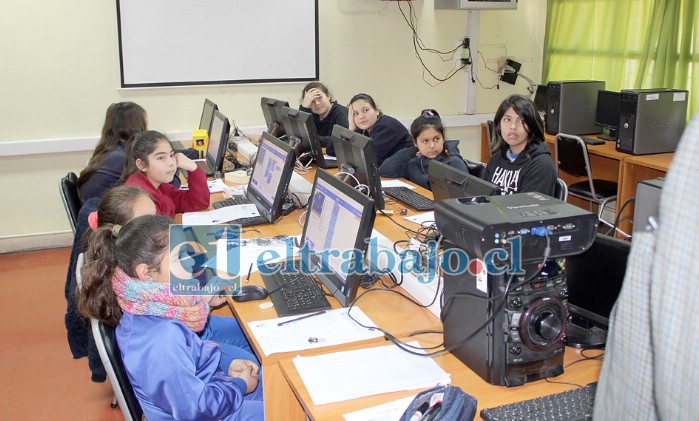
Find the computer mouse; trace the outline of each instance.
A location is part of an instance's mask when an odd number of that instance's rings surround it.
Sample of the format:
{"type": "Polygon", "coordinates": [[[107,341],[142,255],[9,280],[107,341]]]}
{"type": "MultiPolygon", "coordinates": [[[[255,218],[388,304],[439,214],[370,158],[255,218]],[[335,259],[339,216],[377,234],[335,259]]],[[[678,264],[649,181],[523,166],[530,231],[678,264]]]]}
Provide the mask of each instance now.
{"type": "Polygon", "coordinates": [[[268,291],[263,287],[255,285],[244,285],[237,289],[232,292],[232,299],[237,302],[244,302],[258,300],[266,299],[269,295],[268,291]]]}

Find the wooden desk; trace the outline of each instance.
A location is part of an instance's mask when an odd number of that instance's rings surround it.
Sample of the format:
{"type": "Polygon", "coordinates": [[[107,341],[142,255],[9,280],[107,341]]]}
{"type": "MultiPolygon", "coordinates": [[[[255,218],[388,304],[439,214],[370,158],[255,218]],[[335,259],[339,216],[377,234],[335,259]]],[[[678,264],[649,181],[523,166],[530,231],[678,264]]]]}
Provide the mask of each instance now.
{"type": "MultiPolygon", "coordinates": [[[[584,385],[597,380],[601,367],[601,359],[583,361],[570,365],[573,362],[585,359],[577,349],[566,348],[564,360],[564,373],[557,377],[549,379],[551,382],[544,380],[526,383],[522,386],[516,387],[494,386],[487,383],[450,353],[432,357],[443,369],[451,374],[452,385],[458,386],[467,393],[478,399],[478,412],[483,409],[573,389],[573,386],[557,384],[552,382],[568,382],[580,385],[584,385]]],[[[324,405],[314,405],[306,388],[297,371],[292,359],[283,359],[279,364],[284,375],[310,419],[315,421],[328,420],[341,420],[343,414],[378,405],[417,394],[420,390],[394,392],[324,405]]],[[[424,345],[432,345],[440,341],[436,338],[419,341],[424,345]]],[[[586,357],[601,355],[601,351],[586,351],[586,357]]],[[[477,419],[481,418],[477,412],[477,419]]]]}
{"type": "MultiPolygon", "coordinates": [[[[385,342],[382,337],[366,341],[316,349],[265,355],[261,352],[261,347],[248,325],[249,322],[270,319],[278,317],[274,308],[260,309],[259,304],[272,301],[268,298],[266,300],[240,303],[230,302],[232,311],[238,320],[263,368],[262,382],[264,386],[265,408],[265,420],[305,420],[305,412],[283,375],[278,362],[296,355],[313,355],[345,349],[349,346],[366,346],[379,344],[385,342]]],[[[428,310],[417,306],[399,295],[392,293],[377,291],[365,295],[357,304],[375,324],[396,336],[404,336],[418,330],[442,330],[441,321],[428,310]]],[[[297,210],[282,218],[275,224],[255,226],[254,229],[244,228],[243,238],[270,237],[282,234],[289,235],[301,234],[302,229],[298,222],[302,210],[297,210]]],[[[405,239],[404,230],[393,223],[386,217],[378,214],[374,226],[379,232],[392,239],[405,239]]],[[[264,285],[258,271],[251,276],[250,283],[264,285]]],[[[400,204],[387,204],[387,208],[395,210],[402,209],[400,204]]],[[[340,307],[336,299],[328,299],[334,309],[340,307]]],[[[313,168],[305,177],[312,182],[315,172],[313,168]]],[[[212,195],[212,202],[222,199],[221,195],[212,195]]],[[[409,209],[408,215],[417,213],[409,209]]],[[[430,194],[424,190],[420,190],[424,194],[430,194]]],[[[404,292],[399,286],[396,290],[404,292]]],[[[223,310],[218,308],[217,315],[223,310]]],[[[412,224],[404,220],[406,225],[412,224]]]]}
{"type": "MultiPolygon", "coordinates": [[[[616,210],[619,210],[624,203],[636,194],[636,186],[639,181],[665,176],[671,163],[674,153],[643,155],[638,156],[617,151],[614,142],[606,142],[602,145],[588,145],[588,151],[593,178],[603,179],[618,182],[616,210]]],[[[620,218],[620,229],[630,234],[634,207],[631,203],[624,211],[620,218]]],[[[481,160],[486,163],[490,156],[487,138],[487,124],[481,123],[481,160]]],[[[555,161],[555,136],[546,134],[545,139],[549,147],[552,157],[555,161]]],[[[569,196],[569,202],[585,209],[589,208],[588,202],[569,196]]],[[[558,174],[568,185],[585,179],[570,176],[566,174],[558,174]]]]}

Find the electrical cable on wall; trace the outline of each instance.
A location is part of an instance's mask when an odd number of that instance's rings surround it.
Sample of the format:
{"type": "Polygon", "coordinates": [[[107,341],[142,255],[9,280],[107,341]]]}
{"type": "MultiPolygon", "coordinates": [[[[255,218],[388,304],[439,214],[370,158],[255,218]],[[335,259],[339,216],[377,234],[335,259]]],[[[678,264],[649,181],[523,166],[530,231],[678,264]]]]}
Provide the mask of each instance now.
{"type": "MultiPolygon", "coordinates": [[[[413,46],[416,57],[423,68],[423,81],[433,87],[437,85],[431,83],[425,79],[425,72],[427,72],[432,78],[440,83],[450,79],[469,64],[463,64],[457,67],[452,68],[445,77],[438,77],[426,66],[420,53],[422,51],[437,54],[443,62],[454,60],[454,55],[462,46],[462,42],[452,50],[444,52],[431,48],[426,47],[424,43],[418,35],[417,24],[418,20],[411,2],[407,1],[409,12],[409,18],[405,13],[401,5],[404,1],[398,0],[398,7],[401,14],[411,30],[413,37],[413,46]],[[449,56],[447,59],[442,56],[449,56]]],[[[469,62],[471,58],[469,49],[469,62]]]]}

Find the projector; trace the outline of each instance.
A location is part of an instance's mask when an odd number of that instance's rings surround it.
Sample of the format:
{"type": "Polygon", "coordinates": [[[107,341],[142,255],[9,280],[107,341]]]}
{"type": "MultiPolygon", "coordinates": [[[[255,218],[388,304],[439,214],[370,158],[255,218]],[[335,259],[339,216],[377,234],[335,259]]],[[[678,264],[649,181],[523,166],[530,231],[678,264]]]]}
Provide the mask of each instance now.
{"type": "Polygon", "coordinates": [[[475,254],[470,257],[483,258],[488,251],[498,248],[509,250],[512,244],[516,244],[516,237],[520,237],[522,261],[540,260],[546,247],[550,247],[549,258],[556,258],[579,254],[589,248],[594,240],[598,220],[596,215],[570,204],[540,193],[530,192],[498,196],[481,196],[442,200],[435,205],[435,220],[437,227],[446,240],[467,251],[475,254]]]}
{"type": "Polygon", "coordinates": [[[258,146],[249,141],[241,141],[236,145],[238,153],[237,160],[242,164],[247,166],[251,166],[255,161],[258,150],[258,146]]]}

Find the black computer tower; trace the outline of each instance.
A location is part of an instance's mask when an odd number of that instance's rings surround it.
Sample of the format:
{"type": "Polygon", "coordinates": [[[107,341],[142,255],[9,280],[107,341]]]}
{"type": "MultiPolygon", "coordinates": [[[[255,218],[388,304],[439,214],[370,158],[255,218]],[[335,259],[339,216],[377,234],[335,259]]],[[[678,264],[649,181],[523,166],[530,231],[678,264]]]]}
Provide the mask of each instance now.
{"type": "Polygon", "coordinates": [[[552,81],[547,84],[547,97],[548,111],[545,118],[545,128],[547,133],[554,135],[560,133],[575,135],[601,133],[601,128],[595,124],[598,91],[605,89],[605,81],[581,80],[575,81],[552,81]]]}
{"type": "Polygon", "coordinates": [[[621,90],[620,122],[616,147],[618,151],[637,155],[672,152],[676,149],[686,124],[688,100],[688,91],[671,89],[641,89],[637,90],[621,90]]]}

